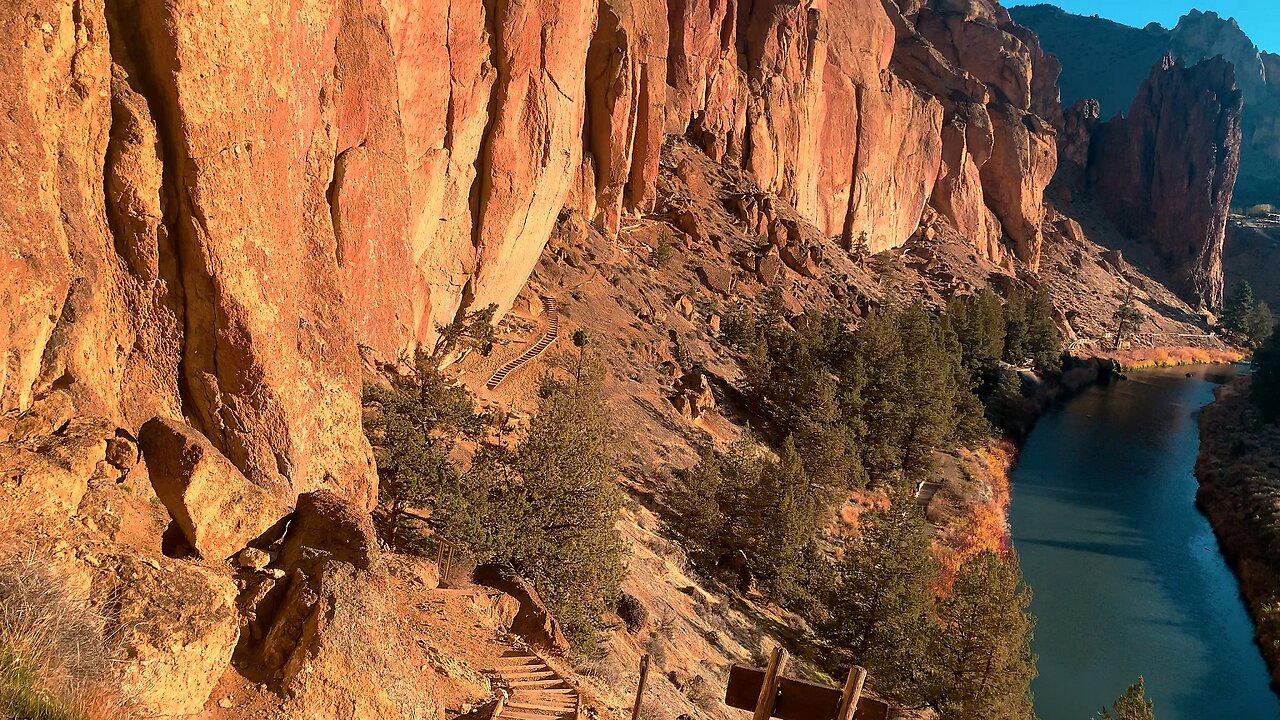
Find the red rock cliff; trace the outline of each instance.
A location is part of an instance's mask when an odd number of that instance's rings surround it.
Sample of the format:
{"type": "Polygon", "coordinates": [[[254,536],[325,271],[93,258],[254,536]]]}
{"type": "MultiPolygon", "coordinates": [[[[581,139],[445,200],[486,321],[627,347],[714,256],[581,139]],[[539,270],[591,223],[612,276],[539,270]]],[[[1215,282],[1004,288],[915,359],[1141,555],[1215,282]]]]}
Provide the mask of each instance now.
{"type": "Polygon", "coordinates": [[[1088,181],[1098,202],[1121,230],[1146,240],[1174,290],[1208,308],[1221,307],[1223,297],[1222,254],[1228,212],[1240,160],[1242,94],[1236,86],[1232,65],[1217,56],[1189,67],[1168,55],[1154,68],[1133,102],[1127,117],[1118,117],[1097,127],[1089,151],[1088,181]]]}
{"type": "Polygon", "coordinates": [[[578,210],[615,233],[623,216],[653,207],[660,146],[668,133],[687,133],[716,159],[743,167],[831,236],[884,251],[916,233],[926,204],[935,207],[989,259],[1009,263],[1006,245],[1031,269],[1038,263],[1044,187],[1055,167],[1056,67],[1031,35],[990,0],[882,3],[878,0],[549,0],[421,3],[398,0],[231,0],[16,0],[4,17],[0,83],[8,110],[0,121],[6,144],[0,159],[0,308],[0,412],[21,411],[54,388],[71,392],[80,412],[110,417],[134,430],[152,416],[189,419],[253,481],[303,492],[327,487],[369,503],[374,495],[371,457],[359,427],[359,345],[385,357],[427,341],[465,305],[508,307],[530,274],[562,209],[578,210]]]}

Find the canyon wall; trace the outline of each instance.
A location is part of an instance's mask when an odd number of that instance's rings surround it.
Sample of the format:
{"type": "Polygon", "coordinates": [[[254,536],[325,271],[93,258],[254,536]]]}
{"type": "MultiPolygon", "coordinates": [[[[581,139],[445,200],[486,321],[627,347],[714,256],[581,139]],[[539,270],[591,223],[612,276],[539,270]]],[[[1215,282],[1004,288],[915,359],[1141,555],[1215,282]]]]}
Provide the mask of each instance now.
{"type": "Polygon", "coordinates": [[[1191,64],[1220,54],[1235,67],[1236,79],[1244,95],[1241,162],[1233,203],[1244,208],[1262,202],[1280,204],[1280,56],[1260,50],[1232,18],[1223,18],[1216,13],[1191,10],[1170,30],[1153,23],[1140,30],[1100,18],[1073,15],[1049,4],[1010,8],[1014,20],[1035,30],[1046,50],[1061,59],[1063,70],[1060,83],[1064,102],[1069,105],[1081,99],[1098,99],[1103,119],[1126,112],[1140,85],[1147,79],[1151,67],[1167,52],[1191,64]]]}
{"type": "MultiPolygon", "coordinates": [[[[1152,71],[1125,116],[1097,125],[1088,152],[1087,182],[1096,201],[1122,231],[1145,242],[1172,289],[1208,308],[1221,308],[1223,297],[1222,255],[1229,207],[1240,160],[1242,94],[1235,84],[1232,65],[1219,57],[1188,66],[1168,55],[1152,71]]],[[[1092,112],[1082,106],[1074,106],[1073,111],[1092,112]]]]}
{"type": "Polygon", "coordinates": [[[1056,66],[1029,33],[989,0],[896,4],[875,1],[557,0],[410,3],[399,0],[240,0],[212,4],[190,0],[21,0],[4,19],[8,41],[0,52],[7,146],[0,162],[0,287],[5,315],[0,326],[0,411],[18,414],[54,392],[70,394],[78,412],[109,418],[133,432],[153,415],[191,422],[253,482],[297,493],[327,488],[372,503],[374,470],[359,424],[359,346],[384,359],[434,339],[436,329],[466,307],[509,306],[527,279],[563,209],[579,211],[613,234],[625,215],[653,211],[663,138],[686,133],[718,161],[745,169],[829,236],[878,251],[898,246],[916,231],[930,203],[992,261],[1037,266],[1045,186],[1055,167],[1056,66]]]}

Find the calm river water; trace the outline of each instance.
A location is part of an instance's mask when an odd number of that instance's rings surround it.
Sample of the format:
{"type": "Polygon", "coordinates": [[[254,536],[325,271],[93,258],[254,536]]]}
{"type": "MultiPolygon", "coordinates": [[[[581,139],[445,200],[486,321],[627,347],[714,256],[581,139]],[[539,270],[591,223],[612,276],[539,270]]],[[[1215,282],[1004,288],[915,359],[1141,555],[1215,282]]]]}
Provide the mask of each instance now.
{"type": "Polygon", "coordinates": [[[1028,439],[1013,476],[1012,529],[1025,577],[1035,593],[1032,609],[1038,620],[1034,646],[1041,676],[1032,684],[1040,720],[1085,720],[1142,674],[1159,720],[1274,720],[1280,717],[1280,702],[1272,691],[1234,577],[1221,557],[1209,524],[1194,506],[1199,409],[1212,400],[1213,383],[1234,372],[1233,368],[1203,367],[1134,373],[1130,380],[1091,389],[1055,407],[1042,417],[1028,439]]]}

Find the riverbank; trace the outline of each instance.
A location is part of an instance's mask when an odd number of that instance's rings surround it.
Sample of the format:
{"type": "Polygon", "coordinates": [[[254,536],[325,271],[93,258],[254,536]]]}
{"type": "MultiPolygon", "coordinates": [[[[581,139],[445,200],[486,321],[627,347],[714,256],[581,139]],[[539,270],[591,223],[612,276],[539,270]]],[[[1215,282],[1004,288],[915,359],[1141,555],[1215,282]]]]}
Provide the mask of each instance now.
{"type": "Polygon", "coordinates": [[[1075,720],[1090,716],[1102,699],[1115,696],[1141,674],[1163,720],[1280,717],[1280,705],[1269,687],[1268,668],[1254,643],[1254,627],[1236,578],[1217,546],[1209,520],[1195,507],[1199,409],[1212,402],[1217,381],[1236,369],[1203,367],[1132,372],[1127,381],[1091,387],[1050,408],[1024,443],[1012,481],[1011,529],[1026,581],[1035,593],[1031,608],[1037,617],[1035,650],[1041,675],[1033,686],[1041,720],[1075,720]]]}
{"type": "Polygon", "coordinates": [[[1235,572],[1255,626],[1255,635],[1269,668],[1273,685],[1280,687],[1280,424],[1263,423],[1248,398],[1249,378],[1241,378],[1217,389],[1215,401],[1203,411],[1200,422],[1201,444],[1195,471],[1200,484],[1196,502],[1209,520],[1228,563],[1235,572]]]}
{"type": "Polygon", "coordinates": [[[1233,364],[1243,359],[1244,355],[1240,351],[1230,348],[1209,348],[1185,346],[1171,347],[1142,347],[1116,351],[1094,353],[1091,357],[1104,361],[1114,362],[1124,371],[1192,365],[1233,364]]]}

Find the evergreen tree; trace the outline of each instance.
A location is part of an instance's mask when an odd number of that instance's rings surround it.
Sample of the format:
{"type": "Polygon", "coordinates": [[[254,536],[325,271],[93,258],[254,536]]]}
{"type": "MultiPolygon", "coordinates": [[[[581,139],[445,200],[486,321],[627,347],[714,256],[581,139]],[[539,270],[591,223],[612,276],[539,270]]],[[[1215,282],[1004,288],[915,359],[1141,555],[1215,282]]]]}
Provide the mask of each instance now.
{"type": "MultiPolygon", "coordinates": [[[[858,367],[854,374],[860,384],[856,398],[857,405],[844,409],[849,416],[857,417],[863,430],[859,445],[864,467],[872,482],[882,482],[894,476],[902,466],[904,457],[903,440],[908,430],[911,398],[905,369],[908,362],[897,322],[891,313],[881,311],[869,314],[856,334],[855,361],[858,367]]],[[[847,401],[851,400],[852,394],[845,391],[843,397],[847,401]]]]}
{"type": "Polygon", "coordinates": [[[1015,291],[1011,293],[1003,308],[1005,326],[1003,356],[1004,361],[1011,364],[1019,364],[1030,355],[1030,344],[1027,305],[1021,294],[1015,291]]]}
{"type": "Polygon", "coordinates": [[[493,321],[497,308],[497,304],[491,304],[480,310],[462,313],[448,325],[437,326],[438,338],[431,354],[439,359],[452,353],[475,349],[487,356],[492,351],[495,335],[493,321]]]}
{"type": "Polygon", "coordinates": [[[380,495],[388,510],[391,541],[395,542],[411,508],[433,508],[431,522],[437,533],[452,538],[463,534],[465,525],[477,509],[470,506],[480,497],[463,483],[448,458],[460,435],[474,435],[481,429],[481,418],[476,414],[472,397],[465,387],[453,384],[439,369],[437,357],[419,351],[409,372],[392,376],[387,385],[369,383],[364,386],[364,402],[371,407],[363,419],[364,430],[374,448],[380,483],[380,495]]]}
{"type": "Polygon", "coordinates": [[[547,383],[548,390],[524,440],[507,458],[495,451],[492,462],[479,470],[491,477],[496,489],[490,521],[495,559],[510,563],[521,575],[531,578],[577,650],[590,653],[596,646],[603,612],[614,605],[625,570],[623,564],[624,548],[614,528],[622,497],[616,479],[614,437],[609,421],[609,410],[599,391],[604,372],[598,363],[590,362],[579,380],[568,384],[547,383]]]}
{"type": "Polygon", "coordinates": [[[773,596],[784,602],[796,601],[803,596],[805,584],[804,570],[807,551],[816,534],[819,522],[819,504],[792,439],[787,437],[776,461],[766,461],[756,504],[767,509],[754,533],[759,540],[749,554],[753,566],[773,596]]]}
{"type": "Polygon", "coordinates": [[[720,501],[724,480],[720,462],[712,448],[704,448],[700,453],[699,462],[691,469],[678,474],[680,482],[674,493],[673,508],[680,519],[680,529],[699,549],[712,550],[716,549],[728,519],[720,506],[720,501]]]}
{"type": "Polygon", "coordinates": [[[1275,318],[1267,303],[1259,300],[1250,314],[1247,323],[1246,337],[1250,346],[1255,348],[1260,346],[1272,335],[1275,325],[1275,318]]]}
{"type": "Polygon", "coordinates": [[[830,604],[832,618],[831,637],[856,662],[867,668],[875,678],[878,690],[902,701],[918,704],[917,681],[913,672],[923,661],[924,645],[929,619],[930,585],[937,572],[923,518],[911,494],[892,490],[888,508],[864,511],[861,515],[858,537],[846,545],[830,604]]]}
{"type": "Polygon", "coordinates": [[[1248,281],[1241,281],[1225,304],[1220,323],[1229,332],[1238,336],[1247,337],[1249,328],[1249,319],[1254,311],[1255,299],[1252,287],[1248,281]]]}
{"type": "Polygon", "coordinates": [[[1127,298],[1113,315],[1113,320],[1116,324],[1115,337],[1115,348],[1119,349],[1124,339],[1139,330],[1146,319],[1145,315],[1136,307],[1131,298],[1127,298]]]}
{"type": "Polygon", "coordinates": [[[1251,398],[1263,416],[1269,420],[1280,419],[1280,334],[1273,333],[1267,341],[1253,355],[1251,361],[1253,368],[1251,383],[1251,398]]]}
{"type": "Polygon", "coordinates": [[[1024,585],[1014,556],[1004,558],[989,550],[967,558],[960,568],[950,594],[936,605],[937,623],[927,642],[928,665],[922,685],[926,705],[934,709],[940,720],[1029,720],[1034,717],[1031,705],[1030,683],[1035,674],[1035,661],[1030,649],[1033,621],[1027,611],[1030,601],[1030,590],[1024,585]]]}
{"type": "Polygon", "coordinates": [[[1058,373],[1062,368],[1062,338],[1053,316],[1053,304],[1051,295],[1047,289],[1041,288],[1032,293],[1027,303],[1027,333],[1026,352],[1032,359],[1036,369],[1041,372],[1058,373]]]}
{"type": "Polygon", "coordinates": [[[1004,354],[1005,322],[1003,306],[998,296],[987,287],[972,296],[951,298],[943,318],[961,342],[963,364],[975,380],[982,378],[996,369],[1004,354]]]}
{"type": "Polygon", "coordinates": [[[1155,720],[1153,705],[1145,696],[1144,678],[1139,677],[1136,683],[1132,685],[1113,703],[1111,712],[1104,708],[1096,715],[1096,720],[1155,720]]]}

